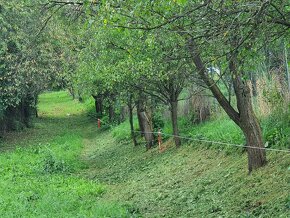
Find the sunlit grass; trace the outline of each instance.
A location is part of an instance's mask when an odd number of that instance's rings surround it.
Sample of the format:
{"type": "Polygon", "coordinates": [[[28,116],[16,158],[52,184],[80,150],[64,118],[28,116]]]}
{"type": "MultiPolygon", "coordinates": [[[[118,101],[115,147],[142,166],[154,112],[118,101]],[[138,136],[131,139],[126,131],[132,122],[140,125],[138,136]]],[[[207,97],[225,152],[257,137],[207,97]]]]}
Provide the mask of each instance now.
{"type": "Polygon", "coordinates": [[[127,210],[116,203],[102,201],[102,194],[108,190],[104,186],[97,181],[93,181],[79,176],[80,172],[88,167],[87,163],[82,160],[81,155],[84,146],[83,142],[86,131],[85,126],[92,125],[86,116],[86,104],[82,104],[72,100],[70,96],[65,92],[52,92],[43,94],[39,97],[39,118],[34,121],[34,128],[26,130],[22,132],[10,133],[4,140],[1,145],[3,151],[0,155],[0,217],[128,217],[127,210]]]}

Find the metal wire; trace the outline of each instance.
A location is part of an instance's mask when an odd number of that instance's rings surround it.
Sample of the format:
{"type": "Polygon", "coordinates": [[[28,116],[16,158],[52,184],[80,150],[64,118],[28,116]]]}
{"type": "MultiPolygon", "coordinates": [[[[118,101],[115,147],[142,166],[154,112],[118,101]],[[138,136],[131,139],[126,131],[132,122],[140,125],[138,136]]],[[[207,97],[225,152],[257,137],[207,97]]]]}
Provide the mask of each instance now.
{"type": "Polygon", "coordinates": [[[226,145],[238,147],[247,148],[256,149],[272,151],[280,152],[284,152],[290,154],[290,150],[274,149],[275,148],[257,147],[240,144],[236,144],[224,142],[215,141],[203,139],[197,139],[186,136],[182,136],[170,134],[159,132],[151,132],[137,131],[133,131],[136,132],[143,133],[160,134],[166,136],[175,137],[192,141],[204,142],[209,143],[224,145],[226,145]]]}
{"type": "MultiPolygon", "coordinates": [[[[136,131],[132,131],[134,132],[141,133],[145,134],[143,133],[158,134],[156,135],[160,134],[165,136],[176,137],[182,139],[184,139],[192,141],[202,142],[216,144],[233,146],[238,147],[256,149],[269,151],[282,152],[290,154],[290,150],[276,149],[274,148],[258,147],[251,146],[240,144],[229,143],[225,142],[215,141],[203,139],[199,139],[193,138],[187,136],[183,136],[175,135],[161,132],[152,132],[136,131]]],[[[100,119],[101,122],[107,124],[109,123],[104,122],[100,119]]]]}

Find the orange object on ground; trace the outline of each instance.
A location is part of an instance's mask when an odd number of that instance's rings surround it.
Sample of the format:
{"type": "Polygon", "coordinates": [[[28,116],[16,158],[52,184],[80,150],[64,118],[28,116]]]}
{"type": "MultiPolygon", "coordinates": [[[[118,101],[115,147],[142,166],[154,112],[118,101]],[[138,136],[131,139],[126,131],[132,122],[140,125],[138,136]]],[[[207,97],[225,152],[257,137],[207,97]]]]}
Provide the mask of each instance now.
{"type": "Polygon", "coordinates": [[[98,124],[98,128],[101,128],[101,120],[99,118],[97,122],[98,124]]]}
{"type": "Polygon", "coordinates": [[[158,132],[158,142],[159,150],[161,150],[162,139],[162,135],[160,129],[158,132]]]}

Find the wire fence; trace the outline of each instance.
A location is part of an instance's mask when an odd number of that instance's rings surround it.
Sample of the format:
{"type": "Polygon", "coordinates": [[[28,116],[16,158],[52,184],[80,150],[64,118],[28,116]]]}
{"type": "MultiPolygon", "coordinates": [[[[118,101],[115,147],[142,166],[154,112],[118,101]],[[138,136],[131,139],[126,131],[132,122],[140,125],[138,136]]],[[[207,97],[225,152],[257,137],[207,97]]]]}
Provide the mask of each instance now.
{"type": "MultiPolygon", "coordinates": [[[[235,147],[247,148],[254,149],[264,150],[269,151],[282,152],[290,154],[290,150],[270,148],[266,147],[258,147],[240,144],[237,144],[225,142],[216,141],[205,139],[200,139],[194,138],[187,136],[176,135],[172,134],[164,133],[162,131],[154,132],[155,131],[150,132],[138,131],[134,131],[132,132],[143,134],[150,134],[161,135],[165,136],[178,138],[187,140],[192,141],[207,143],[217,144],[221,145],[225,145],[235,147]]],[[[101,127],[100,123],[104,123],[107,124],[109,123],[104,122],[100,119],[98,119],[98,125],[99,129],[101,127]]]]}

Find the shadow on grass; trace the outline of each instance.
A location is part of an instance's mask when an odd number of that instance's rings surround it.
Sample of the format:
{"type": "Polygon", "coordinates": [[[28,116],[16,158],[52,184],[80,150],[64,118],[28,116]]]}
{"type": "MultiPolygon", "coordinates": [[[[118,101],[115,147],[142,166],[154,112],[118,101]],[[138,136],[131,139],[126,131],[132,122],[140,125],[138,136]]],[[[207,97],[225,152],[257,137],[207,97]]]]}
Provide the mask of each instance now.
{"type": "MultiPolygon", "coordinates": [[[[59,117],[43,116],[37,117],[39,118],[34,118],[32,127],[17,131],[13,131],[5,133],[4,137],[0,139],[0,152],[10,151],[18,147],[30,146],[37,145],[40,143],[48,143],[53,140],[56,136],[60,136],[66,134],[77,134],[86,135],[86,128],[94,128],[94,121],[84,113],[75,115],[59,117]]],[[[87,132],[91,132],[91,129],[90,130],[87,132]]]]}

